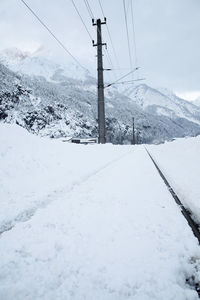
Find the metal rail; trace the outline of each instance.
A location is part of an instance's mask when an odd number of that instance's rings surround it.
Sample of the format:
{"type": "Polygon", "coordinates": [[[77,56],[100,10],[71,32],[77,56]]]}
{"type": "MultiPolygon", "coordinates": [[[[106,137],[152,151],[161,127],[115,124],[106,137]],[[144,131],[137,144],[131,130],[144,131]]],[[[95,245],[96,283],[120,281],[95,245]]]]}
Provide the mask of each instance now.
{"type": "Polygon", "coordinates": [[[199,224],[196,223],[191,216],[191,214],[184,206],[171,186],[162,172],[149,152],[145,147],[145,149],[156,168],[159,174],[163,180],[169,191],[177,204],[181,209],[181,211],[183,215],[187,221],[193,232],[193,233],[198,240],[198,241],[200,245],[200,235],[199,224]]]}
{"type": "MultiPolygon", "coordinates": [[[[181,212],[187,221],[194,235],[198,240],[198,241],[200,245],[200,233],[199,224],[196,223],[191,216],[191,213],[185,208],[175,192],[160,169],[153,158],[145,146],[145,149],[150,158],[151,159],[159,174],[163,180],[168,189],[175,201],[177,205],[181,208],[181,212]]],[[[200,298],[200,282],[196,283],[193,277],[193,282],[191,285],[190,280],[189,278],[185,281],[195,289],[197,293],[199,298],[200,298]]]]}

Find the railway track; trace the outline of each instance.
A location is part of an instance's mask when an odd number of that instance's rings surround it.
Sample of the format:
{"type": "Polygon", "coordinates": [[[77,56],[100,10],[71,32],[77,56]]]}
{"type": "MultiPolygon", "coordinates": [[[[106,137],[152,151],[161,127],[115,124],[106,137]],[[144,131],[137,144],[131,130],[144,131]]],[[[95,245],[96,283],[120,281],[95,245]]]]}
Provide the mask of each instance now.
{"type": "MultiPolygon", "coordinates": [[[[188,224],[192,230],[192,231],[194,235],[198,240],[199,246],[200,244],[200,233],[199,224],[195,222],[191,215],[191,214],[184,206],[174,190],[171,186],[170,184],[157,164],[152,156],[149,151],[145,148],[146,151],[152,161],[158,172],[160,176],[163,180],[167,188],[171,194],[177,205],[180,207],[181,211],[182,214],[187,221],[188,224]]],[[[200,283],[196,284],[195,282],[194,285],[200,299],[200,283]]],[[[187,281],[189,282],[190,280],[188,279],[187,281]]]]}

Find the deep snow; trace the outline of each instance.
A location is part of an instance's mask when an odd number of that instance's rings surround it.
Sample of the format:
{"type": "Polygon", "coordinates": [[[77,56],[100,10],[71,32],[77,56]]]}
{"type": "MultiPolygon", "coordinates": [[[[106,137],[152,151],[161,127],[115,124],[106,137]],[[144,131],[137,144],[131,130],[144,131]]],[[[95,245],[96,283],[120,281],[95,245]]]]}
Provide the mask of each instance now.
{"type": "Polygon", "coordinates": [[[56,195],[64,193],[85,180],[94,174],[131,150],[129,147],[120,147],[109,145],[102,147],[98,147],[94,152],[94,146],[75,145],[64,142],[47,138],[40,138],[27,132],[27,131],[16,125],[0,124],[0,179],[1,195],[0,232],[22,218],[26,219],[30,215],[39,207],[43,206],[55,199],[56,195]]]}
{"type": "Polygon", "coordinates": [[[0,128],[1,200],[3,202],[1,212],[1,226],[6,222],[14,220],[12,230],[6,231],[0,236],[0,299],[7,300],[39,299],[44,300],[65,299],[130,300],[198,299],[196,292],[186,283],[186,279],[194,275],[199,280],[198,262],[199,246],[186,222],[148,156],[143,146],[129,146],[97,145],[83,146],[64,143],[60,140],[55,141],[32,136],[19,127],[1,124],[0,128]],[[32,207],[38,207],[27,218],[26,223],[22,212],[32,207]]]}

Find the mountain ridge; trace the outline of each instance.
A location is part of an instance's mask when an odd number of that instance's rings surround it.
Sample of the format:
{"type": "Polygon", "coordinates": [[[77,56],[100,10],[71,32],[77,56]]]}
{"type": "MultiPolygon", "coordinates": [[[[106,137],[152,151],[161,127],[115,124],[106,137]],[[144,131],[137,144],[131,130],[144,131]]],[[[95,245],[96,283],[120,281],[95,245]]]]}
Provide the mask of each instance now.
{"type": "MultiPolygon", "coordinates": [[[[52,68],[52,72],[51,76],[38,76],[39,68],[35,67],[37,74],[31,76],[21,72],[21,68],[16,72],[16,66],[12,61],[11,65],[15,67],[13,71],[9,69],[1,63],[0,68],[1,86],[0,119],[5,122],[14,122],[34,133],[54,137],[68,136],[91,137],[97,136],[97,109],[96,80],[88,73],[81,74],[81,78],[77,78],[76,75],[69,77],[67,73],[57,65],[57,69],[52,68]]],[[[130,143],[132,139],[132,117],[135,117],[135,123],[136,133],[139,143],[158,143],[178,137],[182,137],[187,135],[192,136],[200,134],[200,108],[192,104],[192,106],[185,101],[173,95],[171,99],[155,89],[143,84],[135,87],[131,95],[128,97],[118,92],[117,88],[111,88],[106,91],[105,96],[106,122],[108,142],[119,143],[130,143]],[[178,104],[181,105],[178,109],[178,104]]],[[[33,59],[36,64],[39,60],[33,59]]],[[[27,60],[26,56],[22,60],[27,60]]],[[[44,65],[47,60],[43,60],[44,65]]],[[[39,67],[43,68],[42,63],[39,67]]]]}

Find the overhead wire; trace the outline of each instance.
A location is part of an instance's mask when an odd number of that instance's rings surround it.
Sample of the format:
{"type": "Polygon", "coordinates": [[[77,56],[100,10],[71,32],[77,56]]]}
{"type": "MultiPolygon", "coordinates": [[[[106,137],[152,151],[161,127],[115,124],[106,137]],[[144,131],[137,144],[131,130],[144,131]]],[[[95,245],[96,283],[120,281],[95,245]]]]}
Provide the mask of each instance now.
{"type": "Polygon", "coordinates": [[[111,75],[110,71],[112,70],[110,67],[110,63],[108,55],[109,54],[105,51],[103,51],[103,56],[104,56],[106,57],[107,63],[105,62],[104,60],[104,66],[107,65],[108,62],[108,64],[109,68],[107,69],[108,68],[104,68],[104,71],[107,71],[103,73],[106,75],[104,75],[105,77],[105,81],[110,82],[112,81],[111,75]]]}
{"type": "Polygon", "coordinates": [[[127,16],[126,7],[125,0],[123,0],[124,15],[125,19],[126,35],[127,35],[128,51],[129,55],[130,67],[131,71],[133,68],[131,54],[130,45],[130,41],[128,27],[127,16]]]}
{"type": "Polygon", "coordinates": [[[111,75],[109,71],[113,70],[113,67],[112,62],[108,51],[105,47],[105,50],[103,50],[103,53],[106,58],[108,63],[110,67],[111,68],[107,71],[109,72],[106,72],[106,76],[108,77],[109,81],[113,81],[111,79],[111,75]]]}
{"type": "Polygon", "coordinates": [[[88,11],[89,15],[91,18],[92,19],[94,19],[94,15],[90,6],[89,1],[90,0],[84,0],[86,7],[88,11]]]}
{"type": "Polygon", "coordinates": [[[107,48],[106,47],[104,52],[106,56],[112,70],[113,70],[114,67],[109,53],[107,48]]]}
{"type": "Polygon", "coordinates": [[[146,79],[144,78],[139,78],[141,79],[136,79],[125,81],[114,83],[117,84],[130,84],[136,81],[141,81],[146,79]]]}
{"type": "MultiPolygon", "coordinates": [[[[108,34],[111,44],[115,58],[117,65],[118,68],[119,66],[119,62],[116,52],[112,38],[109,28],[107,23],[106,22],[106,26],[108,34]]],[[[102,3],[101,4],[101,0],[98,0],[99,5],[103,16],[105,19],[105,15],[102,3]]]]}
{"type": "MultiPolygon", "coordinates": [[[[103,53],[105,56],[108,62],[108,64],[110,64],[111,71],[114,67],[113,64],[111,57],[107,48],[107,43],[104,51],[103,47],[102,49],[103,53]]],[[[99,33],[99,29],[97,26],[97,30],[99,33]]],[[[108,76],[110,79],[110,74],[108,76]]],[[[114,74],[116,77],[115,71],[114,74]]]]}
{"type": "Polygon", "coordinates": [[[129,8],[130,2],[131,1],[133,0],[129,0],[128,4],[126,8],[126,13],[128,17],[129,8]]]}
{"type": "MultiPolygon", "coordinates": [[[[78,9],[78,8],[73,0],[71,0],[72,3],[75,9],[81,20],[81,21],[85,28],[91,40],[93,41],[93,39],[83,19],[78,9]]],[[[104,53],[106,57],[108,62],[113,69],[113,64],[108,51],[107,46],[106,49],[104,53]]],[[[90,14],[89,12],[90,16],[93,16],[93,14],[89,5],[89,2],[86,0],[85,2],[86,6],[87,9],[88,7],[88,11],[92,12],[90,14]]],[[[108,76],[110,77],[110,73],[108,76]]]]}
{"type": "Polygon", "coordinates": [[[28,9],[35,17],[40,23],[50,34],[57,42],[65,51],[79,66],[85,70],[86,70],[88,69],[84,67],[74,56],[66,47],[56,36],[51,30],[40,18],[32,9],[24,0],[20,0],[28,9]]]}
{"type": "Polygon", "coordinates": [[[135,66],[138,66],[138,62],[137,51],[136,43],[135,28],[134,20],[133,7],[133,1],[131,0],[131,15],[132,23],[133,39],[133,43],[135,58],[135,66]]]}
{"type": "Polygon", "coordinates": [[[82,23],[89,36],[92,42],[93,39],[84,21],[76,5],[75,6],[75,2],[72,0],[71,1],[78,15],[79,16],[82,23]]]}
{"type": "MultiPolygon", "coordinates": [[[[104,52],[108,62],[109,63],[112,70],[114,69],[114,66],[110,55],[108,50],[107,46],[107,44],[104,52]]],[[[100,1],[101,0],[97,0],[99,1],[99,5],[101,9],[102,14],[105,20],[106,20],[105,14],[104,13],[102,5],[100,1]]],[[[107,21],[105,24],[108,32],[109,32],[108,26],[107,25],[107,21]]],[[[114,72],[114,76],[117,77],[115,71],[114,72]]],[[[110,74],[108,76],[110,79],[110,74]]],[[[111,40],[111,35],[110,38],[111,40]]]]}
{"type": "MultiPolygon", "coordinates": [[[[109,39],[111,44],[112,50],[115,57],[116,65],[117,63],[117,67],[119,70],[119,62],[116,51],[114,45],[113,40],[111,35],[110,30],[106,21],[106,27],[108,34],[109,39]]],[[[106,18],[105,15],[103,7],[101,0],[98,0],[101,11],[104,18],[104,19],[106,18]]],[[[112,67],[113,73],[114,71],[115,80],[117,77],[115,70],[116,72],[116,67],[115,69],[111,59],[110,57],[110,61],[112,67]]],[[[110,56],[108,50],[107,48],[107,52],[109,56],[110,56]]]]}
{"type": "MultiPolygon", "coordinates": [[[[118,84],[120,80],[134,72],[140,68],[138,67],[137,66],[137,54],[136,47],[135,30],[133,14],[133,9],[132,0],[129,0],[127,7],[126,6],[125,0],[123,0],[124,11],[126,30],[128,46],[129,58],[131,71],[127,74],[126,74],[107,86],[106,87],[110,86],[114,84],[118,84]],[[131,5],[131,15],[132,21],[133,39],[135,58],[135,63],[136,67],[137,68],[133,69],[133,63],[131,55],[130,42],[130,40],[128,26],[127,16],[129,9],[130,3],[131,5]]],[[[115,49],[111,34],[108,26],[106,22],[106,26],[108,34],[111,44],[113,52],[115,56],[115,59],[117,63],[117,64],[119,68],[119,63],[117,55],[115,49]]],[[[115,69],[107,47],[106,48],[104,52],[108,62],[110,65],[113,71],[117,70],[115,69]]],[[[91,18],[94,19],[94,15],[92,11],[88,0],[84,0],[86,7],[91,18]]],[[[104,19],[106,19],[103,7],[101,0],[98,0],[99,5],[104,19]]],[[[132,79],[133,80],[121,82],[124,83],[131,83],[135,81],[137,81],[144,80],[143,78],[141,79],[135,79],[134,81],[133,77],[132,79]]],[[[110,74],[107,75],[110,77],[110,74]]]]}
{"type": "Polygon", "coordinates": [[[112,70],[119,70],[117,71],[126,70],[130,70],[130,66],[129,68],[115,68],[112,70]]]}
{"type": "Polygon", "coordinates": [[[115,70],[114,71],[114,66],[109,52],[107,48],[107,46],[104,51],[105,55],[110,66],[112,72],[113,70],[115,79],[117,78],[115,70]]]}
{"type": "MultiPolygon", "coordinates": [[[[93,20],[95,19],[94,16],[94,15],[89,3],[89,0],[84,0],[85,5],[88,12],[90,18],[93,20]]],[[[108,61],[109,64],[110,62],[108,56],[106,56],[108,61]]],[[[107,54],[106,52],[105,56],[107,54]]],[[[98,26],[97,29],[98,31],[98,26]]],[[[93,38],[92,41],[93,43],[93,38]]],[[[109,74],[108,76],[110,76],[109,74]]]]}
{"type": "MultiPolygon", "coordinates": [[[[91,35],[89,30],[88,29],[88,28],[85,23],[83,18],[79,10],[74,1],[75,0],[71,0],[72,3],[82,23],[86,31],[87,32],[90,39],[93,45],[93,40],[92,35],[91,35]]],[[[91,7],[90,9],[88,8],[89,4],[89,2],[87,1],[85,1],[86,8],[90,10],[87,11],[91,11],[91,16],[89,17],[93,16],[93,14],[91,10],[91,7]]]]}
{"type": "MultiPolygon", "coordinates": [[[[83,19],[78,9],[78,8],[73,0],[71,0],[72,3],[77,13],[80,18],[83,25],[89,36],[89,37],[93,43],[93,39],[83,19]]],[[[89,0],[84,0],[86,8],[87,8],[89,15],[93,20],[94,15],[90,7],[90,5],[88,1],[89,0]]],[[[112,65],[112,62],[109,56],[109,53],[108,52],[104,52],[108,61],[108,63],[112,65]]]]}
{"type": "Polygon", "coordinates": [[[107,87],[109,87],[115,84],[121,80],[122,79],[128,76],[139,69],[138,68],[137,66],[136,68],[127,73],[118,79],[114,82],[106,86],[105,85],[105,89],[107,87]]]}
{"type": "MultiPolygon", "coordinates": [[[[85,70],[87,70],[78,60],[66,47],[60,40],[52,31],[41,19],[33,10],[24,0],[20,0],[34,16],[39,22],[49,33],[57,42],[62,48],[77,64],[78,65],[85,70]]],[[[128,28],[126,11],[125,0],[123,0],[124,8],[125,19],[127,36],[130,64],[132,68],[132,62],[131,58],[130,45],[128,28]]],[[[93,40],[91,35],[79,11],[74,1],[72,0],[71,1],[81,21],[91,40],[93,40]]],[[[137,63],[136,41],[135,38],[135,31],[133,15],[133,9],[132,0],[131,3],[131,11],[132,21],[134,44],[134,48],[136,56],[135,59],[137,63]]],[[[120,84],[120,80],[126,77],[131,74],[135,71],[139,69],[137,66],[135,69],[124,75],[112,83],[106,86],[107,87],[108,87],[114,84],[120,84]]],[[[84,0],[87,9],[89,14],[92,19],[94,19],[94,15],[92,11],[89,3],[88,0],[84,0]]],[[[105,52],[107,59],[111,66],[114,71],[114,67],[109,53],[107,49],[107,47],[105,52]]],[[[106,26],[107,28],[112,47],[113,47],[113,53],[115,53],[116,54],[114,46],[110,32],[108,26],[106,26]]],[[[134,81],[143,80],[145,79],[135,79],[137,80],[132,80],[121,82],[122,84],[125,83],[129,84],[130,83],[134,81]]],[[[100,0],[98,0],[103,15],[105,18],[103,7],[100,0]]]]}
{"type": "MultiPolygon", "coordinates": [[[[103,49],[103,52],[108,62],[108,63],[113,70],[114,68],[113,63],[111,57],[107,48],[106,46],[105,52],[103,49]]],[[[93,13],[89,3],[89,0],[84,0],[85,5],[89,15],[92,20],[94,20],[94,13],[93,13]]],[[[77,6],[76,9],[76,10],[79,15],[80,19],[81,17],[82,23],[83,23],[85,28],[87,31],[87,32],[89,31],[86,26],[80,13],[77,8],[77,6]]],[[[99,3],[102,11],[102,13],[104,17],[105,18],[102,5],[100,4],[102,3],[99,3]]],[[[76,5],[75,4],[73,0],[71,0],[74,5],[75,8],[76,5]]],[[[110,39],[112,40],[111,36],[110,34],[110,39]]],[[[108,74],[108,77],[110,77],[110,74],[108,74]]],[[[91,34],[90,37],[91,39],[91,34]]],[[[98,31],[98,28],[97,29],[98,31]]],[[[108,30],[109,32],[109,29],[108,30]]],[[[116,77],[116,74],[115,75],[116,77]]]]}

